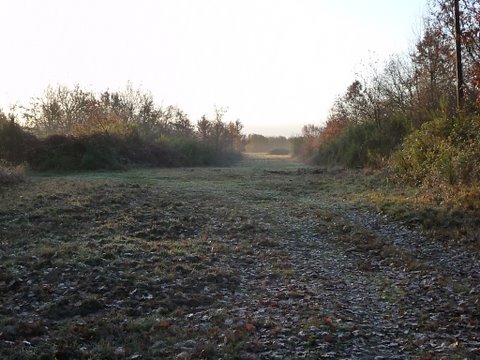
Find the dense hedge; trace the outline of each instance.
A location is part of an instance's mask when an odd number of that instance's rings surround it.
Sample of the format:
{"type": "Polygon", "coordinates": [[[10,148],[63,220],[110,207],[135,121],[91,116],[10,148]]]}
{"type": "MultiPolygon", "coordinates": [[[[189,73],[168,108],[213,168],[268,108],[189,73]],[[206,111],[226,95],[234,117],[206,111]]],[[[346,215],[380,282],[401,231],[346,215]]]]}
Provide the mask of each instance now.
{"type": "Polygon", "coordinates": [[[40,171],[49,170],[85,170],[108,169],[121,169],[134,164],[152,166],[171,166],[175,163],[176,155],[170,150],[158,144],[147,144],[135,137],[122,137],[104,134],[94,134],[77,137],[64,135],[53,135],[39,141],[38,145],[28,153],[27,162],[32,169],[40,171]]]}
{"type": "Polygon", "coordinates": [[[401,148],[392,158],[391,166],[398,178],[406,182],[414,184],[426,184],[431,185],[448,184],[452,185],[477,183],[480,178],[480,116],[459,116],[455,118],[444,116],[426,123],[419,129],[407,136],[401,148]]]}
{"type": "Polygon", "coordinates": [[[132,166],[148,166],[161,167],[184,166],[227,165],[239,159],[239,153],[223,150],[216,153],[206,145],[192,138],[178,138],[156,143],[148,143],[136,136],[126,137],[104,134],[93,134],[76,137],[64,135],[54,135],[38,141],[38,145],[27,154],[27,161],[31,169],[40,171],[51,170],[86,170],[109,169],[122,169],[132,166]]]}
{"type": "Polygon", "coordinates": [[[229,165],[241,158],[240,152],[244,149],[245,137],[242,133],[243,126],[239,120],[227,122],[223,121],[227,109],[215,107],[213,116],[203,115],[196,124],[191,121],[186,113],[176,106],[157,106],[151,93],[140,90],[136,90],[129,86],[124,91],[95,93],[83,90],[77,85],[73,89],[63,86],[49,87],[41,98],[33,98],[29,106],[22,106],[23,112],[6,114],[0,108],[0,160],[5,160],[11,164],[20,164],[26,162],[33,170],[77,170],[120,169],[131,166],[155,166],[159,167],[182,166],[222,166],[229,165]],[[26,128],[19,125],[20,120],[26,128]]]}
{"type": "Polygon", "coordinates": [[[25,131],[16,123],[12,120],[9,119],[0,111],[0,159],[12,164],[18,165],[26,161],[27,154],[33,149],[36,148],[39,142],[35,136],[25,131]]]}
{"type": "Polygon", "coordinates": [[[207,143],[203,143],[194,138],[188,137],[165,137],[161,139],[160,144],[171,150],[179,156],[175,161],[183,166],[222,166],[229,165],[236,162],[242,158],[240,152],[227,148],[217,149],[212,145],[207,143]]]}
{"type": "Polygon", "coordinates": [[[269,151],[268,154],[273,155],[288,155],[290,154],[290,150],[281,148],[277,148],[269,151]]]}
{"type": "Polygon", "coordinates": [[[182,166],[226,166],[238,161],[241,157],[239,152],[226,148],[217,149],[192,137],[172,137],[155,143],[147,142],[138,136],[134,135],[127,136],[101,133],[77,136],[67,135],[53,135],[40,139],[31,134],[12,121],[0,118],[0,159],[10,164],[20,164],[25,163],[33,170],[39,171],[54,170],[60,171],[110,169],[124,169],[131,166],[165,167],[182,166]]]}
{"type": "Polygon", "coordinates": [[[391,154],[399,145],[406,134],[408,130],[408,122],[402,118],[393,118],[379,124],[371,123],[366,123],[350,126],[338,135],[327,142],[320,145],[317,154],[313,157],[313,162],[318,165],[342,165],[348,167],[376,166],[381,166],[391,154]]]}

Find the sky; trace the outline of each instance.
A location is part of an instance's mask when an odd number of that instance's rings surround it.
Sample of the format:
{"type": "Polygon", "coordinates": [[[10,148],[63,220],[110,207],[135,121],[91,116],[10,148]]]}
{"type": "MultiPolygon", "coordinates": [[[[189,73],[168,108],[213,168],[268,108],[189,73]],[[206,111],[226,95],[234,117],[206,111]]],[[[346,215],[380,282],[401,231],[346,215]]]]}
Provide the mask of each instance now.
{"type": "Polygon", "coordinates": [[[227,108],[226,120],[241,120],[245,133],[257,133],[271,136],[299,134],[304,123],[321,125],[326,119],[333,101],[353,81],[362,64],[374,58],[385,59],[392,54],[408,52],[418,35],[418,29],[427,0],[34,0],[0,0],[0,43],[2,48],[0,60],[0,107],[29,104],[31,97],[40,96],[49,85],[76,85],[95,92],[124,89],[129,82],[135,87],[151,92],[158,104],[180,106],[195,122],[203,114],[212,113],[215,106],[227,108]]]}

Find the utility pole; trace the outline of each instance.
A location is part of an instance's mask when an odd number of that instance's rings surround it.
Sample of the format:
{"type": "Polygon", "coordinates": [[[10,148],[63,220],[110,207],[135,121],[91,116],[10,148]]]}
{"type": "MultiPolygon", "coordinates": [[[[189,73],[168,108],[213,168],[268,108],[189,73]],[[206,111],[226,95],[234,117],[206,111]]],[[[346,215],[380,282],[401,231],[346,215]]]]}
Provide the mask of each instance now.
{"type": "Polygon", "coordinates": [[[464,79],[463,74],[462,53],[461,49],[462,35],[461,25],[460,21],[460,17],[459,0],[454,0],[454,7],[455,27],[456,49],[456,64],[457,86],[457,107],[460,111],[463,107],[464,103],[464,79]]]}

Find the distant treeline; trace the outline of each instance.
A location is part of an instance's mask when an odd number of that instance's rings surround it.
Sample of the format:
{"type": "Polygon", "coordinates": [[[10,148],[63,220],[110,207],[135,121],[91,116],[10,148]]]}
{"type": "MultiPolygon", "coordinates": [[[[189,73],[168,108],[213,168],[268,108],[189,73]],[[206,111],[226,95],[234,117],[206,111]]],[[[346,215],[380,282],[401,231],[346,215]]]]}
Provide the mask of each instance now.
{"type": "Polygon", "coordinates": [[[156,105],[150,93],[128,87],[125,91],[115,92],[107,91],[97,94],[84,90],[77,86],[72,89],[62,86],[48,88],[42,97],[32,99],[31,104],[21,107],[22,126],[16,115],[6,113],[0,110],[0,158],[12,164],[27,163],[29,167],[35,170],[69,170],[120,169],[130,166],[182,166],[229,165],[241,158],[240,151],[244,150],[245,137],[242,133],[242,125],[239,120],[231,122],[224,122],[225,110],[217,107],[212,117],[204,115],[194,124],[186,113],[176,106],[161,107],[156,105]]]}
{"type": "Polygon", "coordinates": [[[460,0],[462,33],[460,37],[464,59],[463,65],[465,98],[462,110],[457,108],[456,85],[456,54],[453,14],[454,9],[452,0],[431,0],[429,13],[426,17],[423,32],[408,56],[395,55],[382,65],[374,64],[367,67],[336,100],[324,125],[308,125],[303,128],[302,136],[296,139],[293,154],[319,165],[342,165],[348,167],[367,167],[388,168],[398,178],[414,184],[433,185],[461,185],[479,183],[480,174],[480,3],[476,0],[460,0]]]}
{"type": "Polygon", "coordinates": [[[247,136],[246,141],[245,152],[262,153],[289,153],[291,148],[290,140],[283,136],[269,137],[257,134],[251,134],[247,136]]]}

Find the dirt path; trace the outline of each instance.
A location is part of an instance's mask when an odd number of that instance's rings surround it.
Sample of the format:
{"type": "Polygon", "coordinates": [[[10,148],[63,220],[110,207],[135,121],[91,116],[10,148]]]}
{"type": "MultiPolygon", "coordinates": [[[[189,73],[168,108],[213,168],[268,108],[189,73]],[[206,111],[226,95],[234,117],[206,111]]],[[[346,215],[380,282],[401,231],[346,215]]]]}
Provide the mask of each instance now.
{"type": "Polygon", "coordinates": [[[249,158],[235,168],[138,170],[124,173],[96,173],[72,176],[34,177],[31,181],[4,195],[0,208],[0,358],[110,358],[151,359],[157,358],[268,359],[302,358],[395,359],[480,358],[479,320],[480,264],[477,256],[465,251],[451,249],[431,241],[415,230],[393,223],[365,205],[353,202],[350,195],[376,186],[356,173],[319,171],[281,158],[258,158],[249,158]]]}

